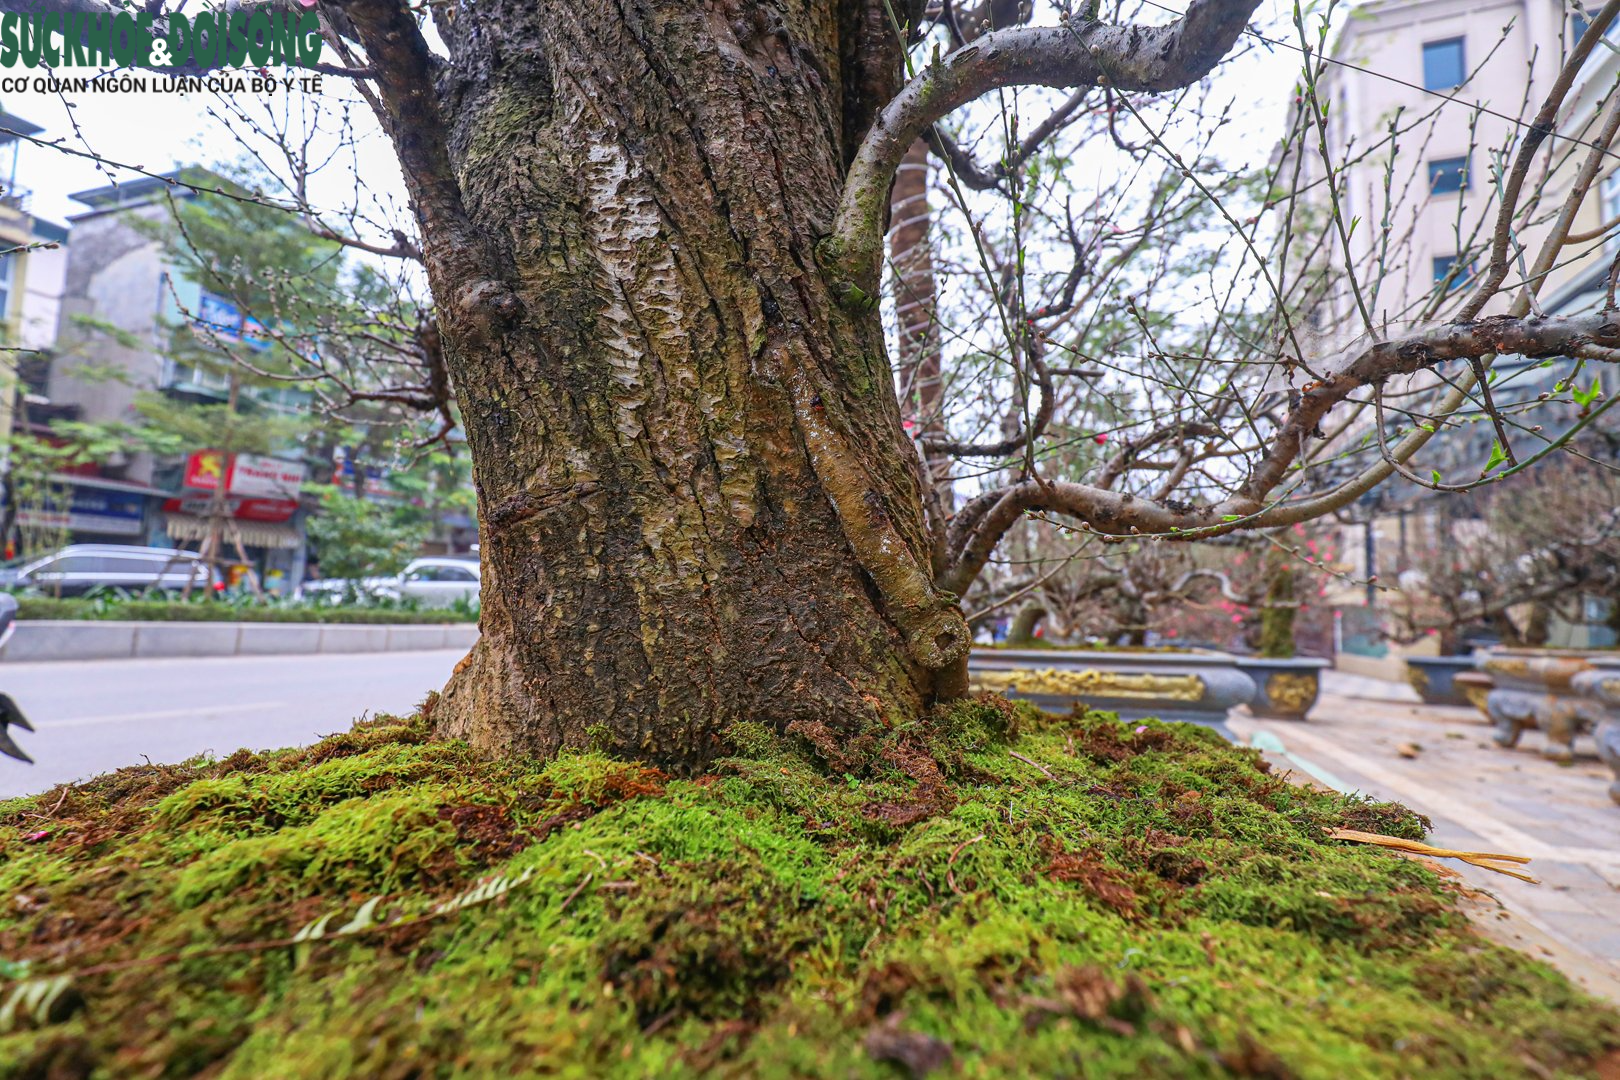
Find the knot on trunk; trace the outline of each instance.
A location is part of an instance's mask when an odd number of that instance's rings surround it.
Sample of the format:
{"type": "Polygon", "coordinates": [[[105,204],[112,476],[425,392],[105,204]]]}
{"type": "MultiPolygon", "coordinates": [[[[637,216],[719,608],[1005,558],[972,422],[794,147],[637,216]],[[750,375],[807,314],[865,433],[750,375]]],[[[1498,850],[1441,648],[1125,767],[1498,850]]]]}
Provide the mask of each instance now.
{"type": "Polygon", "coordinates": [[[502,333],[523,315],[526,305],[512,288],[500,281],[485,279],[472,282],[462,287],[455,293],[455,306],[465,320],[484,334],[491,337],[502,333]]]}
{"type": "Polygon", "coordinates": [[[965,657],[971,645],[971,633],[960,610],[954,604],[947,608],[936,609],[917,618],[902,619],[907,636],[908,649],[920,665],[931,670],[941,670],[965,657]]]}

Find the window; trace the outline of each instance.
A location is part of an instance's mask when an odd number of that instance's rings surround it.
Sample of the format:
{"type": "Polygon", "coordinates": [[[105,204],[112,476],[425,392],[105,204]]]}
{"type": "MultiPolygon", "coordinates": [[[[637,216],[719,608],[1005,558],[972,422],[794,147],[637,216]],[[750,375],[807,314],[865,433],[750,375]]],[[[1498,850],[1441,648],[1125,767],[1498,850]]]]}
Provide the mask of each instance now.
{"type": "Polygon", "coordinates": [[[1469,185],[1468,157],[1458,157],[1430,161],[1428,168],[1430,194],[1436,195],[1460,192],[1467,189],[1469,185]]]}
{"type": "Polygon", "coordinates": [[[0,319],[9,318],[11,309],[15,255],[0,255],[0,319]]]}
{"type": "Polygon", "coordinates": [[[475,574],[469,570],[457,567],[443,567],[441,571],[441,580],[456,582],[471,582],[479,580],[475,574]]]}
{"type": "Polygon", "coordinates": [[[149,557],[107,556],[101,558],[100,569],[105,572],[120,574],[154,574],[161,568],[162,562],[149,557]]]}
{"type": "Polygon", "coordinates": [[[37,567],[32,573],[39,575],[51,575],[71,573],[99,572],[102,568],[100,562],[96,557],[79,555],[58,557],[37,567]]]}
{"type": "Polygon", "coordinates": [[[1600,186],[1600,209],[1601,223],[1606,225],[1620,217],[1620,169],[1605,177],[1600,186]]]}
{"type": "Polygon", "coordinates": [[[1465,284],[1472,276],[1472,266],[1457,267],[1458,255],[1433,257],[1433,278],[1436,284],[1445,283],[1445,290],[1449,292],[1465,284]]]}
{"type": "MultiPolygon", "coordinates": [[[[1570,32],[1567,47],[1572,48],[1585,34],[1591,25],[1592,19],[1583,12],[1577,11],[1572,15],[1570,32]]],[[[1620,33],[1620,20],[1611,21],[1604,33],[1604,38],[1613,39],[1620,33]]]]}
{"type": "Polygon", "coordinates": [[[1464,38],[1455,38],[1423,44],[1424,87],[1430,90],[1449,90],[1460,86],[1465,79],[1464,38]]]}

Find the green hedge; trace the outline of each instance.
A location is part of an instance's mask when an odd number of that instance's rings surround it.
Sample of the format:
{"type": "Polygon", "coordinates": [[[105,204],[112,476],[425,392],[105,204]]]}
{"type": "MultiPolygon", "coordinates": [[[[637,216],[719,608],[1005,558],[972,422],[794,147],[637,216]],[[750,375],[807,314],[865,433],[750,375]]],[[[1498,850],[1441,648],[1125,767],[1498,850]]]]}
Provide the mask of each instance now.
{"type": "Polygon", "coordinates": [[[476,614],[456,609],[419,610],[376,607],[240,605],[215,601],[186,602],[153,600],[105,601],[71,598],[19,597],[19,620],[92,620],[200,622],[350,623],[355,624],[438,624],[450,622],[477,622],[476,614]]]}

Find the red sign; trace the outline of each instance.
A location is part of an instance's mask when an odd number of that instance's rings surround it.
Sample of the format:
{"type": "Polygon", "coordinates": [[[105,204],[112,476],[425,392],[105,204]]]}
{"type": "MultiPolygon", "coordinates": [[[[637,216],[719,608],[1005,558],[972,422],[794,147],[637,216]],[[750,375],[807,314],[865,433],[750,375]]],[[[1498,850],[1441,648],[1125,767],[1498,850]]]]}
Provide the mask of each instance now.
{"type": "Polygon", "coordinates": [[[188,459],[183,479],[184,487],[212,491],[218,488],[224,468],[224,457],[219,451],[206,450],[192,453],[188,459]]]}
{"type": "Polygon", "coordinates": [[[294,500],[262,499],[240,499],[234,512],[236,517],[246,520],[264,522],[284,522],[290,520],[298,508],[298,502],[294,500]]]}
{"type": "MultiPolygon", "coordinates": [[[[225,508],[229,516],[242,520],[269,523],[281,523],[291,519],[298,507],[297,500],[255,499],[233,498],[226,499],[225,508]]],[[[184,513],[199,517],[207,517],[212,509],[212,499],[170,499],[165,502],[164,511],[184,513]]]]}

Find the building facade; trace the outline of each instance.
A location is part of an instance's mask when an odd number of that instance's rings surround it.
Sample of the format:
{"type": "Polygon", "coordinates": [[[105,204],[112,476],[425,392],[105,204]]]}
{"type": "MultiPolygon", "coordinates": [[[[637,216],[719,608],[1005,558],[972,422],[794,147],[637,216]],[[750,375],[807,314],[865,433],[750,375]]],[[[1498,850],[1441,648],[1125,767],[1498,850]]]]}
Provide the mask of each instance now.
{"type": "MultiPolygon", "coordinates": [[[[247,337],[247,321],[226,298],[212,295],[172,270],[153,225],[169,219],[170,201],[196,197],[171,174],[76,193],[73,197],[89,209],[69,219],[74,240],[66,268],[57,340],[46,391],[52,416],[107,423],[134,418],[139,394],[157,392],[179,401],[219,404],[228,398],[228,380],[211,368],[176,361],[168,344],[175,327],[189,320],[206,320],[212,334],[247,337]]],[[[307,466],[297,446],[272,455],[239,454],[227,461],[210,446],[196,446],[179,455],[155,455],[137,447],[112,455],[70,478],[76,504],[82,490],[116,490],[142,500],[139,534],[124,536],[122,542],[194,547],[223,516],[223,559],[252,567],[261,580],[291,590],[303,577],[306,549],[300,488],[307,466]]],[[[244,391],[245,410],[295,409],[303,405],[275,392],[244,391]]],[[[76,527],[71,540],[104,540],[107,535],[76,527]]]]}
{"type": "MultiPolygon", "coordinates": [[[[1325,334],[1324,350],[1342,349],[1365,335],[1400,332],[1449,318],[1487,266],[1499,209],[1501,181],[1573,47],[1588,26],[1583,6],[1564,0],[1374,0],[1351,11],[1327,55],[1316,88],[1329,159],[1335,164],[1334,195],[1340,220],[1357,222],[1347,252],[1334,252],[1334,288],[1312,320],[1325,334]]],[[[1341,620],[1341,656],[1370,673],[1399,676],[1401,648],[1391,648],[1381,631],[1380,592],[1365,581],[1395,582],[1411,571],[1415,553],[1466,534],[1476,500],[1402,484],[1373,493],[1354,508],[1338,539],[1345,572],[1357,584],[1334,589],[1341,620]]],[[[1620,73],[1620,52],[1600,46],[1585,63],[1531,172],[1512,228],[1508,285],[1483,314],[1506,311],[1548,234],[1596,137],[1620,73]]],[[[1604,176],[1581,205],[1569,242],[1537,290],[1542,311],[1573,314],[1602,304],[1611,263],[1620,247],[1620,171],[1606,163],[1604,176]]],[[[1494,426],[1463,411],[1456,426],[1423,450],[1418,465],[1449,480],[1478,476],[1493,454],[1494,426]]],[[[1497,397],[1524,401],[1555,390],[1572,366],[1506,358],[1495,363],[1497,397]]],[[[1313,143],[1298,155],[1300,182],[1310,204],[1325,215],[1330,211],[1326,170],[1313,143]]],[[[1604,612],[1588,605],[1593,622],[1555,626],[1555,643],[1582,646],[1611,640],[1604,612]]],[[[1553,403],[1530,422],[1553,426],[1573,419],[1573,410],[1553,403]]],[[[1433,378],[1416,378],[1396,391],[1419,403],[1437,384],[1433,378]]],[[[1370,416],[1349,432],[1346,446],[1373,428],[1370,416]]],[[[1412,646],[1414,652],[1434,651],[1435,641],[1412,646]]]]}

